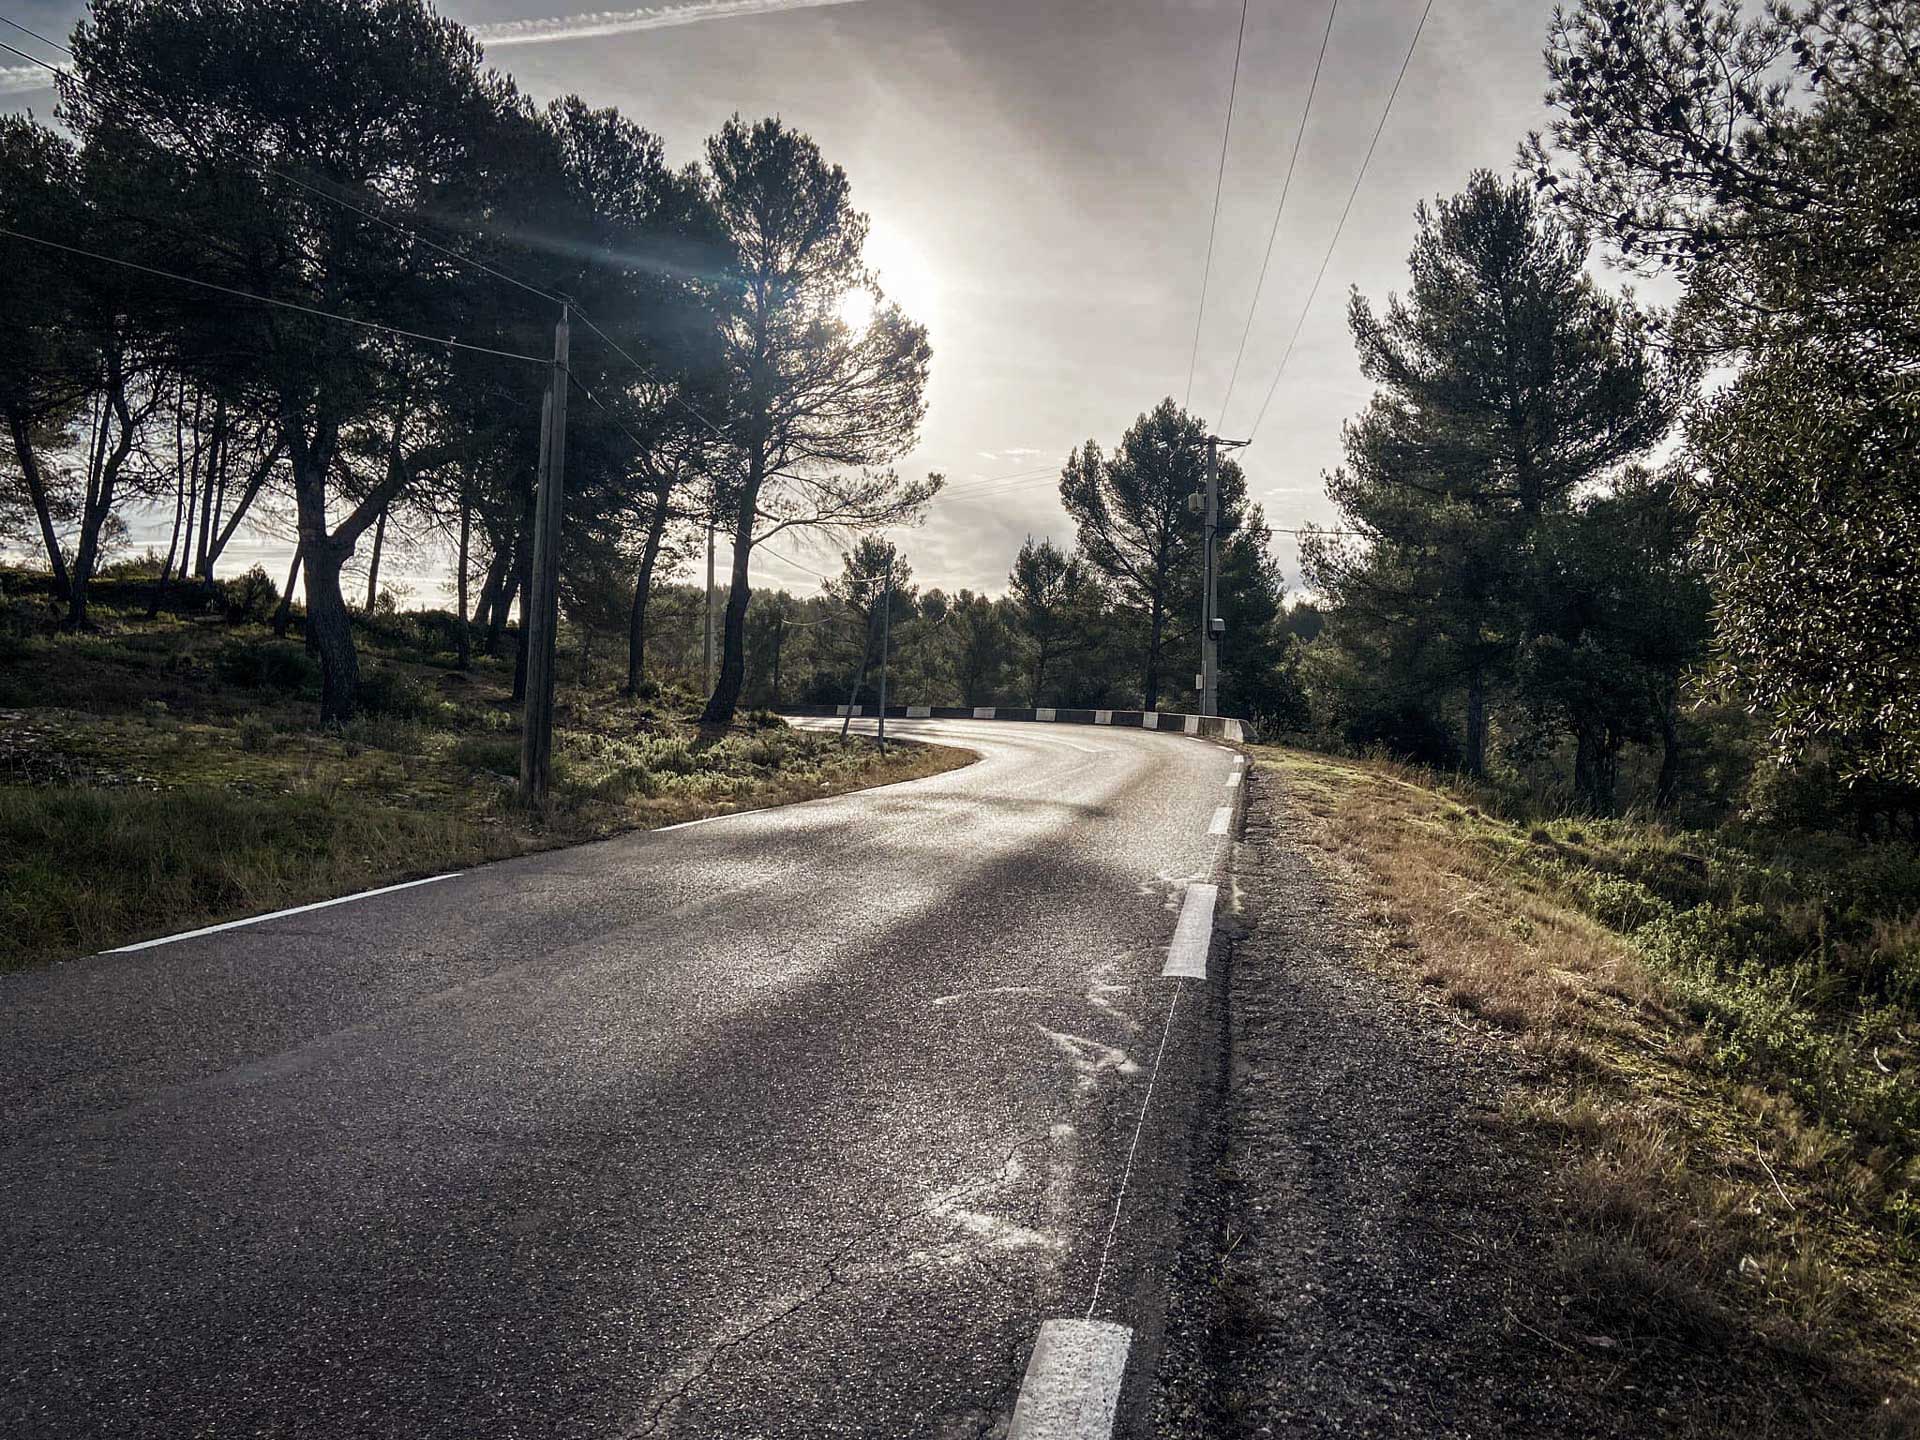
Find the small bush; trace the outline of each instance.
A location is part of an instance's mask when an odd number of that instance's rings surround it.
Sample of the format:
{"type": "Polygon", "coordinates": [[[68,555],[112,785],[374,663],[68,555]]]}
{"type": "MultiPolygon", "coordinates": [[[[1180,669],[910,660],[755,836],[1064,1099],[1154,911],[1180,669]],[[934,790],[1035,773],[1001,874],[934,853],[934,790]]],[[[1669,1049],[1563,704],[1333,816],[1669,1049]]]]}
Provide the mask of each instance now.
{"type": "Polygon", "coordinates": [[[425,686],[400,670],[382,667],[362,677],[357,694],[358,707],[369,716],[381,716],[427,724],[443,723],[449,707],[425,686]]]}
{"type": "Polygon", "coordinates": [[[345,736],[353,745],[403,754],[420,754],[425,748],[425,734],[419,722],[407,717],[381,713],[370,713],[358,716],[346,727],[345,736]]]}
{"type": "Polygon", "coordinates": [[[236,729],[236,736],[241,750],[256,753],[265,751],[272,747],[275,734],[273,725],[263,717],[256,715],[247,715],[241,719],[236,729]]]}
{"type": "Polygon", "coordinates": [[[248,620],[264,623],[271,619],[280,599],[277,586],[262,566],[257,563],[242,575],[220,582],[218,588],[227,619],[234,624],[248,620]]]}
{"type": "Polygon", "coordinates": [[[231,642],[221,650],[216,660],[216,669],[222,680],[245,689],[274,689],[289,692],[317,691],[320,680],[319,665],[298,646],[270,639],[231,642]]]}
{"type": "Polygon", "coordinates": [[[517,739],[492,736],[467,736],[458,741],[451,755],[455,762],[468,768],[509,777],[518,777],[521,745],[517,739]]]}

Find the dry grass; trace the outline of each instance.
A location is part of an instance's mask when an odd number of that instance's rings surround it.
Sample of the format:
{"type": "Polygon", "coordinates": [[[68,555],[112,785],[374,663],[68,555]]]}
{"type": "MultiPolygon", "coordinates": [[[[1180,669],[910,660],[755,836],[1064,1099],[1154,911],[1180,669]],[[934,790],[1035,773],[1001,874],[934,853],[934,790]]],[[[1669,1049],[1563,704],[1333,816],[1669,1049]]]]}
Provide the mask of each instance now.
{"type": "MultiPolygon", "coordinates": [[[[1786,1029],[1820,1047],[1741,1044],[1743,1018],[1727,1006],[1758,1003],[1723,973],[1708,988],[1696,972],[1649,961],[1636,916],[1615,913],[1640,893],[1597,879],[1599,841],[1572,822],[1524,825],[1490,814],[1470,796],[1403,767],[1261,748],[1256,761],[1281,775],[1285,803],[1316,816],[1323,844],[1358,881],[1376,931],[1379,960],[1517,1060],[1506,1119],[1511,1135],[1551,1156],[1551,1203],[1564,1219],[1563,1285],[1583,1322],[1626,1348],[1707,1350],[1776,1377],[1804,1376],[1805,1409],[1789,1427],[1920,1436],[1920,1227],[1913,1224],[1920,1171],[1904,1086],[1884,1084],[1889,1050],[1856,1045],[1810,992],[1786,1029]],[[1818,1085],[1794,1066],[1823,1066],[1818,1085]]],[[[1880,920],[1885,954],[1910,941],[1911,917],[1880,920]]],[[[1624,826],[1606,842],[1659,849],[1666,839],[1630,836],[1624,826]]],[[[1881,1004],[1868,1018],[1898,1038],[1906,1032],[1881,1004]]],[[[1660,858],[1690,873],[1696,860],[1670,844],[1660,858]]]]}

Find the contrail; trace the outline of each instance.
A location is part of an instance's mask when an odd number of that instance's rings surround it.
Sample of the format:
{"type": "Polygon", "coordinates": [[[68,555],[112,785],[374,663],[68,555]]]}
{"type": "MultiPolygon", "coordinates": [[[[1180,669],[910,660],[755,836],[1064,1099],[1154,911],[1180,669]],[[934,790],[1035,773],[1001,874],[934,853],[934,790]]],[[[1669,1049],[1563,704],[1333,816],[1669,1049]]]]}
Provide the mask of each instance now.
{"type": "Polygon", "coordinates": [[[473,27],[474,36],[489,47],[547,43],[685,25],[721,19],[857,3],[864,0],[683,0],[679,3],[664,4],[623,11],[606,11],[493,23],[473,27]]]}

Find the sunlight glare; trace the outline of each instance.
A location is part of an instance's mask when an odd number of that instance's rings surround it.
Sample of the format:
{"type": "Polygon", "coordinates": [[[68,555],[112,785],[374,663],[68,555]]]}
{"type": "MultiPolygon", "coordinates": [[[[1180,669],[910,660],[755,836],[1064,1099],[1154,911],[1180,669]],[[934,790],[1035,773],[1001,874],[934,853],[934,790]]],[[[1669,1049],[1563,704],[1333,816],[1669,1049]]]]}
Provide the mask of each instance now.
{"type": "Polygon", "coordinates": [[[856,331],[864,329],[873,317],[876,307],[874,296],[866,289],[853,289],[845,293],[839,301],[838,314],[840,321],[850,329],[856,331]]]}

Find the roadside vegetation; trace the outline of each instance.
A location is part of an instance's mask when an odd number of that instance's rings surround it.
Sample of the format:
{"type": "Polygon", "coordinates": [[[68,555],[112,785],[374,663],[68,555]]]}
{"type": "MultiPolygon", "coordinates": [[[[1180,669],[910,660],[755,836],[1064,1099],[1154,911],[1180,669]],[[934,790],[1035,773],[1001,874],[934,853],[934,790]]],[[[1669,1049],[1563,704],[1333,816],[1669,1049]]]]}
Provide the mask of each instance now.
{"type": "Polygon", "coordinates": [[[1805,1380],[1801,1421],[1837,1433],[1920,1434],[1920,872],[1913,848],[1749,817],[1699,829],[1643,815],[1596,819],[1521,788],[1440,776],[1401,763],[1259,747],[1257,765],[1277,775],[1284,802],[1316,816],[1326,846],[1360,882],[1383,962],[1517,1059],[1505,1124],[1550,1161],[1549,1203],[1564,1226],[1558,1290],[1569,1300],[1566,1333],[1552,1338],[1620,1383],[1640,1383],[1674,1347],[1726,1356],[1730,1366],[1784,1367],[1805,1380]]]}
{"type": "Polygon", "coordinates": [[[107,578],[96,586],[93,628],[80,633],[58,627],[43,595],[7,595],[0,574],[0,970],[77,956],[133,940],[629,830],[914,778],[965,762],[964,753],[903,742],[881,758],[871,741],[793,730],[768,711],[746,712],[724,727],[696,723],[702,698],[682,682],[648,685],[641,699],[622,694],[623,667],[565,664],[558,698],[554,797],[543,814],[515,803],[520,734],[511,658],[478,657],[459,670],[450,615],[427,611],[360,617],[355,637],[366,658],[354,718],[341,726],[315,722],[321,670],[298,638],[276,639],[261,616],[229,608],[246,597],[243,581],[199,592],[188,613],[145,614],[150,581],[107,578]]]}

